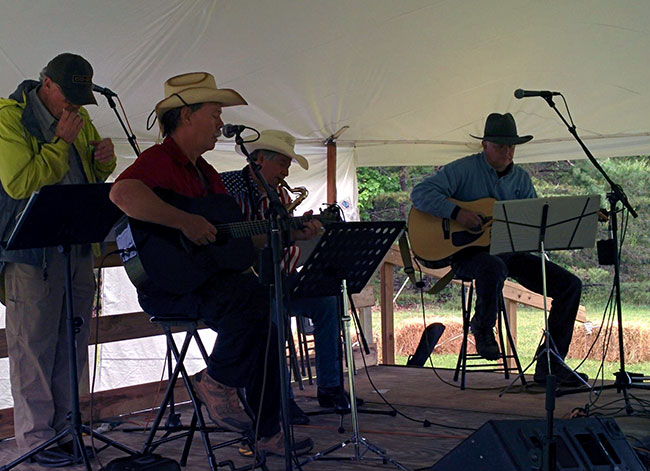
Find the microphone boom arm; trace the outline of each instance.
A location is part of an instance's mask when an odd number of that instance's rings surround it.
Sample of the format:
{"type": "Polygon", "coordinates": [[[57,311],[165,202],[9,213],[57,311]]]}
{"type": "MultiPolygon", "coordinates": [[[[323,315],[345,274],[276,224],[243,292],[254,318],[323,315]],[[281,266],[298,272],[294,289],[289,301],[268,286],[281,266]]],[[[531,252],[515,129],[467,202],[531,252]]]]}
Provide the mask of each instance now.
{"type": "Polygon", "coordinates": [[[544,99],[548,104],[557,114],[583,150],[585,154],[592,164],[601,174],[609,184],[612,194],[615,196],[616,200],[621,202],[634,218],[638,217],[637,213],[631,205],[624,191],[621,186],[613,181],[595,158],[579,136],[574,124],[569,124],[563,115],[559,111],[555,105],[552,96],[543,96],[544,99]]]}
{"type": "Polygon", "coordinates": [[[96,88],[102,88],[94,85],[93,90],[100,93],[105,96],[110,106],[113,110],[123,130],[127,137],[129,143],[133,149],[137,158],[140,154],[137,144],[135,135],[130,133],[129,132],[121,117],[116,108],[116,104],[113,98],[114,96],[116,97],[118,95],[105,88],[101,89],[110,93],[111,94],[98,91],[96,88]]]}

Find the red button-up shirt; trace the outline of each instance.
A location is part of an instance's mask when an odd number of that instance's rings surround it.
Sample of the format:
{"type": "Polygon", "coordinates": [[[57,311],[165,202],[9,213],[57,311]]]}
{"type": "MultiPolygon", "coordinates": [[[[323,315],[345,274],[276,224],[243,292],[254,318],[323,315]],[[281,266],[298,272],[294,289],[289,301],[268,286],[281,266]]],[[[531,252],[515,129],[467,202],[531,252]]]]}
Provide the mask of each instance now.
{"type": "Polygon", "coordinates": [[[198,158],[195,166],[172,139],[168,135],[161,144],[155,145],[141,153],[134,163],[122,172],[116,180],[136,179],[141,181],[151,188],[167,189],[189,197],[200,197],[215,193],[226,193],[226,189],[217,171],[202,157],[198,158]],[[203,176],[202,179],[199,170],[203,176]]]}

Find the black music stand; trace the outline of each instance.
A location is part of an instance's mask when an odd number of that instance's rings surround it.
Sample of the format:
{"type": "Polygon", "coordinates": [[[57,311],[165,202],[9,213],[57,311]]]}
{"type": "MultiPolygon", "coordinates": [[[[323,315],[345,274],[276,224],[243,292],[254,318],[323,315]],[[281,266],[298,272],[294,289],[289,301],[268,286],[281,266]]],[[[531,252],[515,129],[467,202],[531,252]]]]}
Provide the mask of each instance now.
{"type": "Polygon", "coordinates": [[[386,451],[372,444],[360,436],[358,418],[354,378],[353,357],[349,326],[351,320],[348,307],[348,294],[360,293],[394,242],[402,232],[405,226],[403,221],[374,222],[331,223],[327,225],[326,231],[300,272],[296,282],[290,292],[293,298],[306,297],[339,296],[346,357],[348,364],[348,379],[350,399],[350,409],[353,431],[353,436],[322,451],[305,460],[301,465],[321,459],[360,461],[367,451],[371,451],[380,457],[383,463],[390,462],[400,470],[407,471],[405,467],[387,455],[386,451]],[[354,445],[354,455],[350,457],[328,457],[331,453],[350,444],[354,445]],[[361,446],[365,447],[362,453],[361,446]]]}
{"type": "Polygon", "coordinates": [[[109,199],[110,184],[101,184],[77,184],[44,186],[33,194],[4,247],[8,250],[54,247],[65,256],[65,279],[67,335],[69,355],[71,406],[70,425],[53,437],[7,465],[0,467],[0,471],[5,471],[13,468],[46,448],[68,434],[72,434],[74,451],[74,464],[82,460],[87,470],[92,471],[82,437],[83,432],[128,454],[135,455],[137,452],[110,439],[82,424],[79,400],[76,342],[75,338],[80,319],[74,317],[72,302],[72,282],[70,260],[70,250],[72,245],[102,242],[122,213],[109,199]]]}
{"type": "Polygon", "coordinates": [[[569,368],[560,356],[549,332],[547,303],[546,262],[547,250],[567,250],[594,247],[600,198],[596,195],[515,200],[495,202],[493,211],[494,221],[491,230],[490,254],[495,255],[506,253],[538,252],[541,258],[542,282],[544,305],[544,348],[537,352],[533,360],[500,395],[508,391],[533,363],[545,354],[547,358],[548,371],[546,378],[546,391],[547,433],[545,438],[543,463],[545,471],[556,469],[556,444],[553,432],[553,417],[555,406],[555,394],[556,378],[551,372],[551,355],[588,387],[589,386],[576,372],[569,368]]]}

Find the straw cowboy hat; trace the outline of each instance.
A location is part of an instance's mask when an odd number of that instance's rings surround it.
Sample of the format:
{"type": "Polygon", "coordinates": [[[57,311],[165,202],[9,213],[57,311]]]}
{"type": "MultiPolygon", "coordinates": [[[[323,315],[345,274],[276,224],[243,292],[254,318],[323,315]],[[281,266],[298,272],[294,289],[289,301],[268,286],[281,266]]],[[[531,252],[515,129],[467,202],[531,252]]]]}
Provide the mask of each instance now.
{"type": "MultiPolygon", "coordinates": [[[[296,140],[292,135],[286,132],[278,130],[265,130],[260,133],[259,139],[253,142],[245,144],[246,150],[250,153],[260,149],[276,152],[291,158],[297,162],[303,169],[307,170],[309,166],[307,159],[303,156],[295,153],[294,149],[296,140]]],[[[241,150],[237,145],[236,152],[243,155],[241,150]]]]}
{"type": "Polygon", "coordinates": [[[167,80],[164,85],[165,98],[156,105],[155,110],[159,122],[166,111],[171,109],[194,104],[209,102],[219,103],[223,107],[238,105],[247,105],[247,103],[241,95],[232,89],[218,89],[214,78],[211,74],[204,72],[193,72],[175,76],[167,80]]]}
{"type": "Polygon", "coordinates": [[[514,118],[510,113],[503,114],[495,113],[491,113],[487,118],[485,123],[484,136],[480,137],[469,134],[473,138],[505,145],[513,145],[522,144],[533,139],[533,135],[518,136],[516,125],[514,118]]]}

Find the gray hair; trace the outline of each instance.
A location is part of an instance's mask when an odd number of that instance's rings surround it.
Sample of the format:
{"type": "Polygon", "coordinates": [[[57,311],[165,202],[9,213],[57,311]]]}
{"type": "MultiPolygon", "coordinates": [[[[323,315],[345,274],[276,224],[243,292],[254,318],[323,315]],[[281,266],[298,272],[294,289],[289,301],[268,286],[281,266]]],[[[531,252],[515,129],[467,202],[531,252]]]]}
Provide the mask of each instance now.
{"type": "Polygon", "coordinates": [[[256,149],[251,155],[251,157],[257,158],[262,157],[266,160],[274,160],[279,156],[284,156],[284,155],[278,152],[272,150],[264,149],[256,149]]]}

